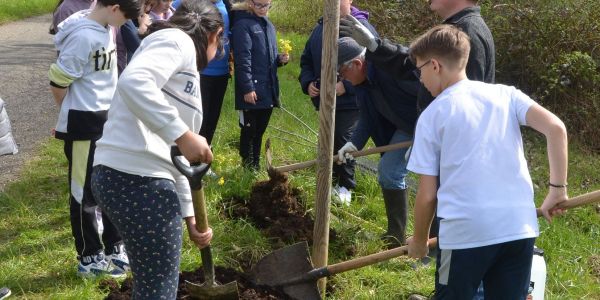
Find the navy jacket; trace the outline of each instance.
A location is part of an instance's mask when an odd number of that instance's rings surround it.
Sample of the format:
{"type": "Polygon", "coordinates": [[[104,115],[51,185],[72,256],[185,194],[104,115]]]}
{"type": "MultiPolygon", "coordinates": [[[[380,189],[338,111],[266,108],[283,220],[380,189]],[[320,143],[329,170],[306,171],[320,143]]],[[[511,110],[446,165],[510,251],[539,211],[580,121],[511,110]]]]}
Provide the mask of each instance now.
{"type": "Polygon", "coordinates": [[[415,68],[408,55],[408,48],[391,42],[387,40],[378,40],[379,46],[375,52],[367,52],[366,58],[368,65],[368,80],[355,88],[364,90],[364,92],[356,92],[359,97],[360,116],[359,121],[351,140],[357,147],[362,148],[370,136],[377,146],[386,145],[396,129],[412,136],[417,118],[416,102],[420,84],[412,72],[415,68]]]}
{"type": "Polygon", "coordinates": [[[232,45],[235,67],[235,95],[236,101],[235,106],[236,110],[266,109],[279,106],[279,84],[277,74],[277,68],[282,65],[279,60],[278,56],[276,36],[275,28],[267,17],[259,17],[246,11],[235,11],[234,20],[232,27],[232,45]],[[258,99],[255,105],[247,103],[243,100],[244,94],[249,93],[255,91],[258,99]]]}
{"type": "MultiPolygon", "coordinates": [[[[321,72],[322,47],[323,29],[323,20],[320,18],[307,41],[303,52],[301,56],[300,63],[301,71],[298,79],[300,83],[303,92],[308,95],[308,87],[310,83],[320,78],[321,72]]],[[[343,81],[346,93],[340,96],[336,97],[336,110],[358,109],[357,100],[353,86],[347,81],[343,81]]],[[[352,14],[355,17],[364,25],[376,36],[378,36],[377,32],[368,21],[368,14],[353,7],[352,14]]],[[[319,106],[319,97],[313,98],[313,104],[318,111],[319,106]]]]}

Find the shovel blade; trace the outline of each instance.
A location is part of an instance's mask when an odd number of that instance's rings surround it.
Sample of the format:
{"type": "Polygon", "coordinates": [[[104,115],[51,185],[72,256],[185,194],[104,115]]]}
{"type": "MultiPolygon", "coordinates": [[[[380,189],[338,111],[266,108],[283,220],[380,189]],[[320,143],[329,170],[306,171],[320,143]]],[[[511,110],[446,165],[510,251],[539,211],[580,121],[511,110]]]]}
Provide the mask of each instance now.
{"type": "Polygon", "coordinates": [[[221,300],[239,300],[237,282],[234,281],[223,285],[210,285],[206,283],[200,285],[196,284],[186,281],[186,288],[190,296],[194,299],[221,300]]]}
{"type": "Polygon", "coordinates": [[[314,269],[310,258],[308,246],[307,242],[296,243],[296,244],[279,249],[270,253],[257,262],[250,273],[251,278],[254,283],[258,285],[264,285],[274,287],[279,287],[285,294],[294,299],[310,300],[315,299],[321,299],[317,284],[315,280],[309,280],[290,285],[284,283],[288,280],[302,276],[314,269]]]}

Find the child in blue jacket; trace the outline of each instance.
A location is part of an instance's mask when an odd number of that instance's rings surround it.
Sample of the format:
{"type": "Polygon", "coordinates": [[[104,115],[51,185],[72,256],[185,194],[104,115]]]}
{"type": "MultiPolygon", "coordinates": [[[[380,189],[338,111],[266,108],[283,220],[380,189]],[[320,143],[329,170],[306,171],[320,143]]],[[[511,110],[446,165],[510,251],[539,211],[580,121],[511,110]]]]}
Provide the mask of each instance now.
{"type": "Polygon", "coordinates": [[[267,16],[271,4],[271,0],[247,0],[247,2],[236,4],[233,8],[235,12],[232,29],[232,43],[235,67],[235,94],[236,102],[235,107],[239,112],[239,123],[241,130],[239,151],[243,165],[254,169],[258,169],[262,141],[262,137],[267,127],[273,107],[279,107],[279,84],[277,76],[277,68],[288,63],[290,57],[286,54],[278,54],[275,29],[267,16]]]}

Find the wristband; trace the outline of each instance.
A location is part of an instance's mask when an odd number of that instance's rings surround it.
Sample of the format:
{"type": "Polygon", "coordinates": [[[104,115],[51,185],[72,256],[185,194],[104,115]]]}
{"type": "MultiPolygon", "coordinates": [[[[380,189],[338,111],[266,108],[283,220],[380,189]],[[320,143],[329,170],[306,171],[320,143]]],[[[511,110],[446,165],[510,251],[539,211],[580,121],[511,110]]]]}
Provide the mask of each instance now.
{"type": "Polygon", "coordinates": [[[566,183],[562,185],[552,184],[554,183],[548,182],[548,184],[550,187],[559,188],[565,188],[569,185],[566,183]]]}

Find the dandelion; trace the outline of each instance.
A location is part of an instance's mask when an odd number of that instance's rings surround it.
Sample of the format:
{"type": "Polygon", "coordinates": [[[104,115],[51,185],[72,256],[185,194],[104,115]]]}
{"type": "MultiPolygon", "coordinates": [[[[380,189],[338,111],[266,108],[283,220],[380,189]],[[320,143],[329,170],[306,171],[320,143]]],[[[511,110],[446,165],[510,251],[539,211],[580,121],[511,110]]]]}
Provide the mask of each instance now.
{"type": "Polygon", "coordinates": [[[225,180],[223,179],[225,178],[221,177],[220,178],[218,182],[218,185],[222,186],[223,185],[224,185],[225,180]]]}
{"type": "Polygon", "coordinates": [[[290,51],[292,51],[292,47],[291,42],[290,40],[279,39],[279,45],[282,54],[289,54],[290,51]]]}

